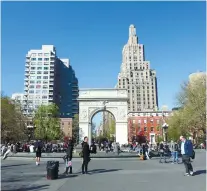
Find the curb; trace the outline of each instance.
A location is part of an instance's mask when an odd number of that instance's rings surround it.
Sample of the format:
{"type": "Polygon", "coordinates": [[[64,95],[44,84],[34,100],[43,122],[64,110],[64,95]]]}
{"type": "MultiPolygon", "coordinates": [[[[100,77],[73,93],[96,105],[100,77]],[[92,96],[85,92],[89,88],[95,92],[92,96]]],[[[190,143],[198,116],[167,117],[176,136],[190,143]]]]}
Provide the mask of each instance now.
{"type": "MultiPolygon", "coordinates": [[[[102,159],[107,158],[136,158],[140,156],[136,155],[130,155],[124,156],[118,155],[120,156],[90,156],[90,158],[104,158],[102,159]]],[[[36,158],[36,156],[8,156],[8,158],[36,158]]],[[[57,159],[61,159],[64,157],[60,156],[43,156],[40,158],[44,159],[45,157],[45,159],[52,158],[57,159]]],[[[81,157],[77,156],[73,156],[73,158],[82,159],[81,157]]]]}

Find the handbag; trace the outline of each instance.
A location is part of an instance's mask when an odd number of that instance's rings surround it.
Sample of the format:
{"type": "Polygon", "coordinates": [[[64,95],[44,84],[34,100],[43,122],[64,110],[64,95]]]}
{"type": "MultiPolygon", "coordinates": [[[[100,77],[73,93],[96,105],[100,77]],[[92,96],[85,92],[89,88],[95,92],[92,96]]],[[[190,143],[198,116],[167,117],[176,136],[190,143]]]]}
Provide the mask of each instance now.
{"type": "Polygon", "coordinates": [[[194,159],[195,159],[195,151],[193,150],[191,158],[194,159]]]}

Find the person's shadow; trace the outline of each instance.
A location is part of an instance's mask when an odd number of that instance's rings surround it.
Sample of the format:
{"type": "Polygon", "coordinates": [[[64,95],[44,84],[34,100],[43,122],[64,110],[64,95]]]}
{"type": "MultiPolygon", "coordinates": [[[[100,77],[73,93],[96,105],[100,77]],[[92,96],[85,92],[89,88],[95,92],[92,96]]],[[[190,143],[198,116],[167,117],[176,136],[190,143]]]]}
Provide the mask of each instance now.
{"type": "Polygon", "coordinates": [[[194,176],[204,174],[206,174],[206,170],[196,170],[198,171],[194,172],[194,176]]]}

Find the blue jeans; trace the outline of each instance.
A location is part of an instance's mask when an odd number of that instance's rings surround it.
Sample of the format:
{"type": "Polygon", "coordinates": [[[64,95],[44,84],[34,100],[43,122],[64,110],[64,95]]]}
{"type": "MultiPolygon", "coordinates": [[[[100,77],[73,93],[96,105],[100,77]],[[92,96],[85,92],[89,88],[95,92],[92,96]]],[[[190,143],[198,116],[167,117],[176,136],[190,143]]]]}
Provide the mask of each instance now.
{"type": "Polygon", "coordinates": [[[173,161],[171,162],[178,162],[178,152],[176,151],[172,152],[171,153],[173,161]]]}

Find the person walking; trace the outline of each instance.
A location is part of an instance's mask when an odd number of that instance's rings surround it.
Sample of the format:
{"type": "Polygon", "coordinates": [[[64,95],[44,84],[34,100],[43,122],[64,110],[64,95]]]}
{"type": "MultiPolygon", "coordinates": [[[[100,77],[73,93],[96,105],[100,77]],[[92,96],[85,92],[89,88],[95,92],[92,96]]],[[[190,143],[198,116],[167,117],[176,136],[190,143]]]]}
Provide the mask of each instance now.
{"type": "Polygon", "coordinates": [[[191,162],[191,158],[193,155],[193,145],[191,141],[186,139],[184,136],[180,136],[181,144],[181,148],[182,160],[184,164],[186,171],[187,172],[183,175],[188,176],[193,176],[194,172],[193,174],[193,168],[191,162]]]}
{"type": "Polygon", "coordinates": [[[82,155],[83,159],[82,168],[82,174],[88,174],[88,164],[90,161],[90,151],[88,141],[88,137],[84,137],[84,140],[82,144],[82,155]]]}
{"type": "Polygon", "coordinates": [[[6,147],[6,150],[3,157],[3,160],[5,160],[8,156],[11,151],[11,146],[9,142],[6,147]]]}
{"type": "Polygon", "coordinates": [[[40,165],[40,160],[42,151],[42,147],[43,147],[42,143],[39,139],[38,141],[36,141],[35,145],[36,159],[36,164],[37,166],[40,165]]]}

